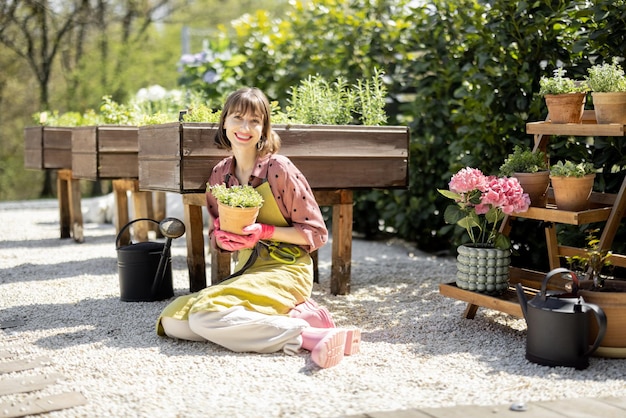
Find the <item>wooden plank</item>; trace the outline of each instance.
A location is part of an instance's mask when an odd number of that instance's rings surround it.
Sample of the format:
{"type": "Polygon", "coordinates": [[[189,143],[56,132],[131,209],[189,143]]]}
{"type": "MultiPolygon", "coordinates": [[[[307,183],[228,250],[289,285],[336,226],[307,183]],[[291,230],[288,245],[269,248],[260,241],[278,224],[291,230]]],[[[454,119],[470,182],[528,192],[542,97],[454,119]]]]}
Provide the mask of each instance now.
{"type": "Polygon", "coordinates": [[[38,357],[31,359],[20,359],[12,361],[4,362],[0,362],[0,374],[5,373],[10,373],[19,371],[23,371],[33,369],[38,367],[42,367],[49,366],[52,362],[51,358],[45,357],[38,357]]]}
{"type": "Polygon", "coordinates": [[[76,127],[71,130],[71,148],[72,152],[88,153],[95,154],[97,150],[97,136],[96,134],[97,130],[97,126],[90,126],[86,127],[76,127]]]}
{"type": "MultiPolygon", "coordinates": [[[[292,161],[305,176],[313,189],[353,189],[376,188],[402,188],[408,186],[408,167],[404,158],[371,157],[349,158],[333,156],[314,156],[310,157],[290,157],[292,161]]],[[[199,193],[204,192],[211,168],[223,158],[187,158],[183,160],[182,179],[182,193],[199,193]]],[[[148,184],[152,185],[153,190],[156,182],[164,183],[168,190],[174,190],[176,182],[169,174],[161,174],[157,180],[150,179],[141,185],[142,189],[148,184]]],[[[140,173],[140,183],[142,180],[145,173],[140,173]]],[[[156,170],[164,168],[156,166],[156,170]]],[[[156,174],[152,171],[151,176],[156,174]]]]}
{"type": "Polygon", "coordinates": [[[138,179],[139,171],[138,154],[130,152],[126,153],[117,152],[113,153],[101,151],[100,150],[99,155],[98,179],[138,179]]]}
{"type": "Polygon", "coordinates": [[[72,161],[71,165],[75,177],[81,179],[92,180],[96,180],[98,176],[97,143],[97,129],[94,125],[90,127],[78,127],[73,129],[71,137],[72,147],[72,161]]]}
{"type": "MultiPolygon", "coordinates": [[[[202,212],[202,206],[190,204],[183,198],[186,229],[187,259],[191,292],[199,291],[207,286],[206,273],[206,267],[204,241],[204,226],[202,212]]],[[[217,280],[220,274],[218,270],[218,263],[212,264],[212,280],[217,280]]],[[[228,262],[228,271],[227,276],[230,272],[230,265],[228,262]]]]}
{"type": "Polygon", "coordinates": [[[344,190],[341,192],[342,202],[333,206],[332,229],[332,253],[331,276],[330,286],[332,295],[346,295],[350,293],[351,262],[352,258],[352,233],[353,211],[353,192],[349,190],[344,190]]]}
{"type": "Polygon", "coordinates": [[[458,288],[455,283],[439,284],[439,291],[441,295],[459,300],[464,301],[470,304],[496,310],[518,317],[523,317],[523,315],[515,289],[511,287],[503,294],[499,296],[492,296],[458,288]]]}
{"type": "Polygon", "coordinates": [[[541,402],[541,407],[549,411],[556,413],[565,413],[567,417],[578,417],[582,418],[587,417],[623,417],[626,411],[618,406],[595,399],[591,398],[572,398],[545,402],[541,402]]]}
{"type": "Polygon", "coordinates": [[[50,149],[44,148],[43,153],[43,164],[44,168],[49,169],[71,169],[72,156],[71,149],[62,150],[60,149],[50,149]]]}
{"type": "Polygon", "coordinates": [[[108,125],[102,125],[98,127],[98,152],[107,153],[132,153],[137,154],[139,150],[139,145],[138,126],[108,125]]]}
{"type": "Polygon", "coordinates": [[[79,179],[94,181],[98,179],[98,162],[96,153],[82,153],[73,151],[71,154],[72,158],[71,166],[75,177],[79,179]]]}
{"type": "Polygon", "coordinates": [[[40,414],[86,404],[87,400],[81,393],[75,392],[67,392],[60,394],[33,398],[19,403],[11,402],[6,402],[0,403],[0,418],[9,418],[40,414]]]}
{"type": "Polygon", "coordinates": [[[527,212],[519,213],[515,213],[510,216],[515,217],[520,217],[528,219],[541,220],[550,222],[563,223],[574,225],[580,225],[589,223],[605,221],[609,218],[612,208],[613,207],[606,207],[577,212],[565,211],[559,210],[552,206],[547,206],[546,208],[536,207],[530,207],[527,212]]]}
{"type": "Polygon", "coordinates": [[[606,403],[620,408],[626,411],[626,397],[617,397],[613,396],[611,397],[606,397],[598,399],[599,400],[606,403]]]}
{"type": "Polygon", "coordinates": [[[72,150],[72,130],[75,128],[69,127],[50,127],[46,126],[43,130],[43,145],[45,149],[72,150]]]}
{"type": "Polygon", "coordinates": [[[36,169],[40,170],[44,168],[43,165],[43,126],[34,126],[24,128],[24,143],[25,147],[24,152],[24,163],[26,169],[36,169]]]}
{"type": "Polygon", "coordinates": [[[556,135],[575,136],[624,136],[624,125],[620,124],[596,124],[592,123],[576,124],[553,124],[550,122],[545,122],[530,122],[526,124],[526,132],[529,134],[556,135]]]}
{"type": "Polygon", "coordinates": [[[420,411],[433,418],[483,418],[491,416],[501,418],[519,418],[520,416],[550,418],[563,418],[572,416],[563,411],[561,413],[548,410],[542,407],[544,404],[528,403],[526,411],[523,412],[511,410],[509,405],[489,406],[467,405],[462,405],[444,408],[421,408],[420,411]]]}
{"type": "Polygon", "coordinates": [[[60,239],[71,238],[71,225],[72,221],[71,214],[71,207],[69,194],[71,193],[68,178],[71,178],[71,170],[64,169],[57,172],[57,195],[59,207],[60,223],[60,239]]]}
{"type": "Polygon", "coordinates": [[[63,378],[63,376],[54,372],[53,374],[42,375],[22,376],[6,378],[0,380],[0,396],[10,394],[31,392],[42,389],[54,383],[63,378]]]}

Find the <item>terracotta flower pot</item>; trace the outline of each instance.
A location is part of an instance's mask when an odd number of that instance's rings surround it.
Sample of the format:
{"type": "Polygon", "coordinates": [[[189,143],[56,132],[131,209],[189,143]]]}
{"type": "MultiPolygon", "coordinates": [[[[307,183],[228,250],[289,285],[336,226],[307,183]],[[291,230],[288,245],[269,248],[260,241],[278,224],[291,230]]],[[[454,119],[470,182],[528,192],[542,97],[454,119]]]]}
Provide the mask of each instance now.
{"type": "Polygon", "coordinates": [[[528,194],[531,201],[531,206],[538,207],[546,207],[546,193],[550,183],[549,171],[546,170],[534,173],[513,173],[513,177],[517,178],[525,193],[528,194]]]}
{"type": "Polygon", "coordinates": [[[566,94],[562,94],[552,95],[548,94],[544,96],[548,110],[550,122],[556,124],[577,123],[581,123],[586,99],[586,93],[570,93],[566,94]]]}
{"type": "Polygon", "coordinates": [[[609,124],[611,123],[626,124],[626,92],[609,92],[605,93],[597,92],[593,92],[592,94],[594,110],[595,110],[596,120],[598,124],[609,124]]]}
{"type": "MultiPolygon", "coordinates": [[[[594,354],[595,356],[621,358],[626,358],[626,334],[624,331],[626,328],[626,292],[622,291],[602,291],[580,290],[579,294],[586,302],[595,304],[601,307],[607,317],[607,331],[599,347],[594,354]]],[[[595,340],[598,330],[595,321],[590,321],[590,337],[595,340]]]]}
{"type": "Polygon", "coordinates": [[[589,174],[582,177],[572,177],[550,176],[551,183],[554,190],[556,205],[559,210],[571,211],[576,212],[588,209],[588,200],[593,188],[595,174],[589,174]]]}
{"type": "Polygon", "coordinates": [[[218,208],[220,224],[220,229],[229,232],[241,235],[245,235],[241,229],[252,224],[256,221],[260,208],[258,207],[245,208],[228,206],[218,202],[218,208]]]}

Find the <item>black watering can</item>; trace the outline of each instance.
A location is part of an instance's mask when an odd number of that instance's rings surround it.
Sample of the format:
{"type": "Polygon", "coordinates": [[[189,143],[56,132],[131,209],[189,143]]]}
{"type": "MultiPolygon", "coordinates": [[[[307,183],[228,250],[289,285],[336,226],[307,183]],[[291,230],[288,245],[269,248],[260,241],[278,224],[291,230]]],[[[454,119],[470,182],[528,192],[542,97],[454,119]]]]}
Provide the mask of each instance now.
{"type": "Polygon", "coordinates": [[[540,293],[535,296],[532,300],[528,301],[520,283],[516,285],[517,293],[527,325],[526,359],[539,365],[573,367],[577,369],[586,369],[589,365],[589,357],[599,346],[605,334],[607,321],[605,314],[599,306],[584,302],[583,298],[576,295],[578,284],[577,276],[572,272],[564,268],[557,268],[549,272],[543,280],[540,293]],[[554,275],[568,273],[573,281],[573,293],[547,293],[547,283],[554,275]],[[590,347],[589,340],[589,323],[592,313],[597,322],[599,330],[596,340],[590,347]]]}
{"type": "Polygon", "coordinates": [[[165,218],[160,222],[147,218],[138,218],[125,225],[117,235],[116,244],[118,259],[118,272],[120,284],[120,300],[125,301],[157,301],[167,299],[173,296],[173,290],[170,249],[172,239],[182,236],[185,232],[185,227],[183,222],[175,218],[165,218]],[[158,224],[160,232],[166,239],[165,243],[153,242],[146,242],[132,243],[126,246],[120,246],[120,239],[127,228],[134,223],[139,221],[148,221],[158,224]]]}

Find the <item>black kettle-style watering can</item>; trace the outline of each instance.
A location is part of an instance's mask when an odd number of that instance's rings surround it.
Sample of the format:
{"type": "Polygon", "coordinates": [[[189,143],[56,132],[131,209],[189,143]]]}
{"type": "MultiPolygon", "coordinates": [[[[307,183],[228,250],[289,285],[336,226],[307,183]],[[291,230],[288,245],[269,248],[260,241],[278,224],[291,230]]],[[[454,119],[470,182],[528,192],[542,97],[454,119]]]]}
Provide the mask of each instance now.
{"type": "Polygon", "coordinates": [[[576,296],[578,285],[577,275],[566,268],[557,268],[549,272],[543,280],[540,292],[529,302],[520,283],[516,284],[516,290],[527,325],[526,359],[539,365],[573,367],[580,370],[589,367],[589,357],[599,346],[606,332],[606,326],[607,322],[605,314],[599,306],[585,302],[582,297],[576,296]],[[568,274],[573,281],[573,293],[547,293],[547,287],[548,281],[557,274],[568,274]],[[593,314],[598,324],[599,331],[595,341],[589,346],[589,322],[593,314]]]}
{"type": "Polygon", "coordinates": [[[173,296],[173,289],[171,263],[170,248],[172,239],[182,236],[185,232],[185,227],[183,222],[175,218],[165,218],[160,222],[147,218],[138,218],[125,225],[119,232],[116,239],[116,244],[118,260],[118,271],[120,286],[120,300],[129,302],[148,301],[157,301],[167,299],[173,296]],[[140,221],[147,221],[159,224],[160,233],[166,238],[165,243],[155,242],[146,242],[132,243],[126,246],[121,246],[120,241],[124,231],[134,223],[140,221]]]}

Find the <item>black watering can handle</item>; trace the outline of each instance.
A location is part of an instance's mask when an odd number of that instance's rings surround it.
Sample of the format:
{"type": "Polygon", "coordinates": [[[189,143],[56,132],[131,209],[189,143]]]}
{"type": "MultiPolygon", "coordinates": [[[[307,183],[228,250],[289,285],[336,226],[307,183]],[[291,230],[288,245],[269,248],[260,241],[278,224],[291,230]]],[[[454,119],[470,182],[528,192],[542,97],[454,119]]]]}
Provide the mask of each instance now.
{"type": "Polygon", "coordinates": [[[118,245],[120,240],[122,235],[128,227],[129,227],[134,223],[140,221],[150,221],[154,223],[159,224],[158,222],[152,219],[148,218],[138,218],[136,219],[131,221],[124,226],[119,232],[116,238],[116,249],[118,249],[122,246],[118,245]]]}
{"type": "Polygon", "coordinates": [[[583,305],[591,309],[594,313],[598,326],[598,334],[594,343],[590,349],[584,354],[586,356],[591,355],[600,345],[604,337],[606,332],[607,320],[606,316],[603,310],[598,306],[594,304],[587,303],[583,303],[583,305]]]}
{"type": "Polygon", "coordinates": [[[540,294],[541,300],[545,301],[547,296],[547,285],[549,280],[556,275],[560,273],[569,273],[570,277],[571,277],[573,282],[572,291],[573,294],[576,294],[578,289],[579,285],[578,279],[575,273],[565,268],[556,268],[547,273],[543,281],[542,282],[540,294]]]}

